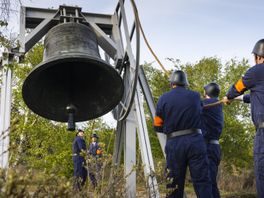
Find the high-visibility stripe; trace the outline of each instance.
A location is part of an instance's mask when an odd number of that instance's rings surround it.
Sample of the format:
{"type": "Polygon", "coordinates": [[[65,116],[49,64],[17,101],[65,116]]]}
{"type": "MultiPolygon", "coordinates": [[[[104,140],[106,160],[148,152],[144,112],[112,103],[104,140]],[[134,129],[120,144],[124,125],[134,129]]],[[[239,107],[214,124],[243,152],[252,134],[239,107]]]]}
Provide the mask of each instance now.
{"type": "Polygon", "coordinates": [[[239,92],[243,91],[246,87],[245,86],[242,80],[243,79],[239,79],[235,85],[236,90],[239,92]]]}
{"type": "Polygon", "coordinates": [[[163,125],[163,121],[161,117],[157,116],[155,116],[154,119],[154,126],[155,126],[159,127],[163,125]]]}

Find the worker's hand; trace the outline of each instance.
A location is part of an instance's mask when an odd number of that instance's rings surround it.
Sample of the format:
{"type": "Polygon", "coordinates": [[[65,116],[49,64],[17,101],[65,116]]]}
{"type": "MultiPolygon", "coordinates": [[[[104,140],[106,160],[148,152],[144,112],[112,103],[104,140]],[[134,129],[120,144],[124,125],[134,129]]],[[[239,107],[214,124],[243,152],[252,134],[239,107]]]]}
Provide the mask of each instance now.
{"type": "Polygon", "coordinates": [[[230,100],[226,97],[228,96],[224,96],[222,100],[225,105],[227,105],[231,104],[232,100],[230,100]]]}

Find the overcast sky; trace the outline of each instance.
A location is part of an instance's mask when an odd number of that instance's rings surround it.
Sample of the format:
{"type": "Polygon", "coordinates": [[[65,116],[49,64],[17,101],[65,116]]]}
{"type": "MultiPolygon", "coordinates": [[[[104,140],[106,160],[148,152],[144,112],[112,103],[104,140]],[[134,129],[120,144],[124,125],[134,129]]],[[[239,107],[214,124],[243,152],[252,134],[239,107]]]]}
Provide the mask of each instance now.
{"type": "MultiPolygon", "coordinates": [[[[263,0],[167,0],[135,0],[139,11],[140,19],[146,35],[153,49],[166,67],[170,69],[171,63],[165,60],[166,57],[180,59],[182,63],[190,62],[194,63],[205,57],[215,56],[219,58],[224,62],[235,57],[239,60],[243,58],[247,58],[253,63],[251,52],[254,45],[258,40],[264,38],[264,28],[263,24],[264,12],[263,0]]],[[[36,0],[22,0],[24,6],[47,8],[52,8],[56,9],[60,5],[64,4],[69,5],[78,5],[85,12],[112,14],[117,4],[118,0],[36,0]]],[[[150,62],[154,61],[154,59],[147,49],[142,38],[141,49],[141,64],[145,61],[150,62]]],[[[17,16],[12,18],[12,24],[15,24],[14,29],[19,26],[19,21],[17,16]]],[[[129,0],[126,0],[128,14],[131,9],[129,0]]]]}
{"type": "MultiPolygon", "coordinates": [[[[244,57],[248,59],[253,63],[251,52],[256,41],[264,37],[263,23],[264,11],[263,1],[259,0],[135,0],[139,11],[140,19],[146,35],[151,45],[156,53],[163,63],[169,67],[169,62],[165,60],[166,57],[179,59],[184,63],[189,62],[194,63],[204,57],[216,56],[225,61],[236,56],[239,60],[244,57]]],[[[117,0],[28,0],[22,0],[23,4],[26,6],[57,9],[59,5],[65,4],[68,5],[78,5],[85,12],[113,14],[115,8],[117,4],[117,0]]],[[[154,59],[146,48],[142,38],[141,49],[141,62],[152,62],[154,59]]],[[[129,14],[130,4],[129,0],[126,0],[126,8],[129,14]]],[[[19,23],[17,17],[13,17],[14,22],[18,27],[19,23]]]]}

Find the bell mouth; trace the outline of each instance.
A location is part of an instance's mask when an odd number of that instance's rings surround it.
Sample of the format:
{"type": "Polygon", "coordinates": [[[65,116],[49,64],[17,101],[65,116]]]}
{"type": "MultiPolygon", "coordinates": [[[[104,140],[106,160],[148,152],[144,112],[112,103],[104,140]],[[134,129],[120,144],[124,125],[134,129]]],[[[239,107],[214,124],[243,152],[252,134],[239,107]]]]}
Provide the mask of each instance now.
{"type": "Polygon", "coordinates": [[[102,116],[110,111],[119,103],[122,98],[124,90],[124,87],[122,79],[116,70],[110,65],[101,59],[76,53],[77,54],[68,54],[48,59],[48,60],[40,64],[32,70],[24,82],[22,89],[22,96],[27,106],[35,113],[45,118],[56,121],[63,122],[68,122],[68,114],[66,109],[69,104],[72,104],[77,108],[73,118],[77,122],[89,120],[102,116]]]}

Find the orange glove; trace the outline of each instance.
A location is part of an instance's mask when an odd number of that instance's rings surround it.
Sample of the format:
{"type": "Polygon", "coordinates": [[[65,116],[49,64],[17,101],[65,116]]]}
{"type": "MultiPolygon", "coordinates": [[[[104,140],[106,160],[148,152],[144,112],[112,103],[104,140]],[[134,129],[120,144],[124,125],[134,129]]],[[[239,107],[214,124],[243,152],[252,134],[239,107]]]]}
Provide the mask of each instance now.
{"type": "Polygon", "coordinates": [[[97,148],[96,153],[98,155],[100,155],[104,152],[102,150],[98,149],[97,148]]]}

